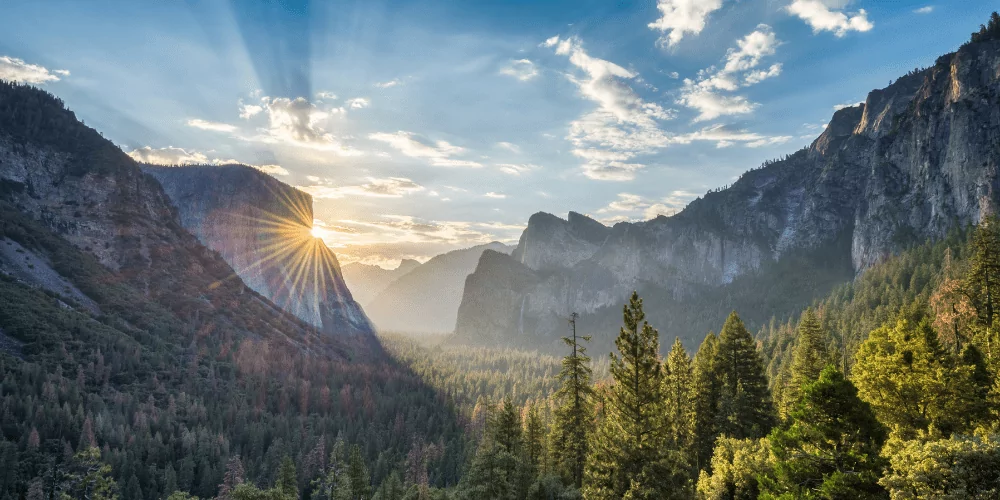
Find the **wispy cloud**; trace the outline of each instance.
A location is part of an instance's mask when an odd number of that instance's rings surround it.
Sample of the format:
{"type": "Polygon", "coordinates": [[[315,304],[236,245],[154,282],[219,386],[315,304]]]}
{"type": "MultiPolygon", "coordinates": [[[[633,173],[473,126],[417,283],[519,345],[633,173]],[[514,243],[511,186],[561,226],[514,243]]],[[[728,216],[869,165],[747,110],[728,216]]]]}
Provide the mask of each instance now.
{"type": "Polygon", "coordinates": [[[521,151],[520,147],[512,143],[504,141],[495,143],[498,148],[505,149],[514,153],[520,153],[521,151]]]}
{"type": "Polygon", "coordinates": [[[651,29],[662,33],[659,43],[672,47],[682,40],[686,33],[697,35],[705,28],[707,16],[722,7],[722,0],[659,0],[657,4],[661,17],[647,26],[651,29]]]}
{"type": "Polygon", "coordinates": [[[721,92],[730,92],[759,83],[780,74],[782,67],[781,63],[776,63],[765,69],[757,69],[764,58],[774,55],[780,43],[770,26],[761,24],[751,33],[738,40],[736,46],[728,50],[725,62],[721,68],[711,67],[699,72],[697,79],[685,79],[677,103],[699,111],[694,121],[707,121],[723,116],[747,114],[753,112],[759,105],[748,100],[745,96],[735,95],[725,95],[721,92]]]}
{"type": "Polygon", "coordinates": [[[844,37],[849,31],[866,32],[872,29],[874,25],[868,20],[866,10],[860,9],[854,13],[847,14],[841,10],[848,4],[850,0],[794,0],[786,8],[788,12],[800,18],[812,27],[814,33],[825,31],[833,32],[836,37],[844,37]]]}
{"type": "Polygon", "coordinates": [[[136,161],[149,164],[170,166],[205,165],[229,165],[236,164],[249,166],[269,175],[285,176],[290,175],[289,171],[280,165],[274,164],[268,164],[254,165],[234,159],[228,158],[209,157],[206,153],[170,146],[162,148],[156,148],[145,146],[131,150],[127,154],[136,161]]]}
{"type": "Polygon", "coordinates": [[[683,209],[692,199],[696,198],[697,194],[682,190],[674,190],[667,196],[657,199],[647,199],[639,195],[628,193],[619,193],[616,200],[611,201],[608,205],[597,210],[598,214],[604,215],[601,222],[610,223],[633,220],[649,220],[660,215],[671,216],[683,209]]]}
{"type": "Polygon", "coordinates": [[[331,180],[312,177],[308,180],[314,181],[314,185],[298,186],[296,187],[318,199],[335,199],[347,196],[358,196],[396,198],[424,190],[423,186],[407,178],[398,177],[378,178],[369,177],[365,183],[353,185],[334,186],[331,180]]]}
{"type": "Polygon", "coordinates": [[[393,79],[388,81],[382,82],[378,82],[374,84],[375,87],[384,89],[393,87],[403,84],[399,79],[393,79]]]}
{"type": "Polygon", "coordinates": [[[658,121],[672,118],[674,112],[656,103],[643,100],[630,86],[627,81],[636,79],[639,75],[612,62],[590,56],[584,49],[581,41],[574,37],[563,39],[557,36],[544,41],[543,46],[555,49],[556,54],[567,56],[570,63],[581,71],[582,75],[568,75],[569,79],[578,86],[581,96],[597,104],[597,109],[570,123],[570,132],[567,138],[575,147],[571,153],[585,161],[581,169],[586,177],[601,180],[631,180],[645,165],[631,160],[641,154],[647,154],[670,143],[669,136],[659,128],[658,121]]]}
{"type": "Polygon", "coordinates": [[[61,80],[60,76],[64,77],[70,75],[69,70],[50,70],[40,65],[30,64],[21,59],[8,56],[0,56],[0,79],[38,85],[61,80]]]}
{"type": "Polygon", "coordinates": [[[538,75],[538,71],[533,62],[527,59],[511,60],[508,64],[500,69],[500,74],[501,74],[513,77],[521,81],[528,81],[538,75]]]}
{"type": "Polygon", "coordinates": [[[410,157],[424,159],[434,166],[476,168],[482,167],[481,163],[453,158],[464,153],[465,149],[451,144],[444,140],[433,142],[425,140],[411,132],[403,131],[398,131],[393,133],[375,133],[368,135],[369,139],[386,143],[403,154],[410,157]]]}
{"type": "Polygon", "coordinates": [[[912,12],[919,14],[927,14],[933,12],[934,8],[934,6],[928,5],[929,6],[924,6],[916,9],[912,12]]]}
{"type": "Polygon", "coordinates": [[[497,165],[501,172],[511,175],[519,176],[524,173],[540,168],[539,166],[532,164],[512,164],[506,163],[497,165]]]}
{"type": "Polygon", "coordinates": [[[194,128],[218,132],[224,132],[229,133],[235,131],[237,128],[233,125],[227,124],[225,123],[213,122],[200,119],[188,119],[187,125],[194,128]]]}
{"type": "Polygon", "coordinates": [[[484,194],[485,197],[495,199],[504,199],[508,196],[505,194],[494,192],[488,192],[484,194]]]}
{"type": "Polygon", "coordinates": [[[369,107],[371,103],[369,99],[361,97],[356,97],[358,98],[353,98],[346,101],[345,104],[352,109],[360,109],[364,108],[369,107]]]}

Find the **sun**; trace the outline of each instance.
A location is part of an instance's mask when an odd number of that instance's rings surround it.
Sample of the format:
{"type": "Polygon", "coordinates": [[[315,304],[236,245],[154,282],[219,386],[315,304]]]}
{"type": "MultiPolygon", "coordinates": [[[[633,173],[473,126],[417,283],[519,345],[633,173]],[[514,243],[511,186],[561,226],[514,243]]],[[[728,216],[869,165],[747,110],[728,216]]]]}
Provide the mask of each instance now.
{"type": "Polygon", "coordinates": [[[318,238],[322,239],[324,235],[325,232],[322,227],[314,225],[310,230],[310,232],[313,238],[318,238]]]}

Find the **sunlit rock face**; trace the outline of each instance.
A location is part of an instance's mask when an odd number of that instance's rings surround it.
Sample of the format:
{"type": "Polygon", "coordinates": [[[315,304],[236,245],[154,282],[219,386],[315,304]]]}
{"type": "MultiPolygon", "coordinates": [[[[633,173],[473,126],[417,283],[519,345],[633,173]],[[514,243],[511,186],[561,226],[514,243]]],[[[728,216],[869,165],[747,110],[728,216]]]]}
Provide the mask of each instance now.
{"type": "Polygon", "coordinates": [[[249,287],[290,313],[332,335],[373,334],[373,327],[344,282],[336,256],[322,241],[311,235],[313,217],[312,200],[310,196],[250,167],[239,165],[226,166],[144,167],[145,171],[158,180],[178,211],[182,225],[194,234],[203,244],[219,253],[249,287]]]}
{"type": "MultiPolygon", "coordinates": [[[[1000,41],[972,44],[938,59],[934,66],[902,77],[884,89],[872,91],[863,104],[837,111],[825,131],[808,148],[745,173],[728,188],[707,193],[676,215],[637,223],[619,223],[609,228],[573,212],[566,220],[544,213],[532,216],[512,256],[485,255],[467,282],[455,329],[460,339],[510,341],[524,335],[556,338],[565,331],[565,318],[574,311],[585,315],[603,308],[620,307],[632,290],[652,285],[677,297],[708,287],[720,287],[797,251],[849,252],[856,273],[911,244],[944,236],[953,226],[973,224],[996,208],[1000,153],[1000,41]]],[[[658,307],[647,302],[647,310],[658,307]]]]}

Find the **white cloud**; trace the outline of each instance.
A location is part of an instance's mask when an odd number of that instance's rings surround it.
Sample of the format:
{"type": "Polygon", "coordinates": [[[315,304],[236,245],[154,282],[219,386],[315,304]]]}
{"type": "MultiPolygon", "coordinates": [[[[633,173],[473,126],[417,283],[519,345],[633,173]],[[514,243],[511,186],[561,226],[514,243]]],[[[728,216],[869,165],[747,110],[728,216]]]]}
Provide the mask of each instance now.
{"type": "Polygon", "coordinates": [[[513,60],[506,66],[500,69],[500,74],[501,74],[513,77],[523,82],[531,79],[538,75],[538,71],[533,62],[527,59],[521,59],[519,60],[513,60]]]}
{"type": "Polygon", "coordinates": [[[722,0],[658,0],[657,7],[662,17],[648,24],[649,28],[662,33],[659,43],[672,47],[682,40],[686,32],[697,35],[704,29],[708,15],[722,7],[722,0]]]}
{"type": "Polygon", "coordinates": [[[934,8],[934,6],[928,5],[914,10],[913,12],[919,14],[927,14],[933,12],[934,8]]]}
{"type": "Polygon", "coordinates": [[[389,88],[396,86],[401,85],[401,81],[398,79],[394,79],[384,82],[378,82],[374,84],[375,87],[384,89],[389,88]]]}
{"type": "Polygon", "coordinates": [[[314,178],[309,178],[314,182],[320,181],[319,183],[307,186],[297,186],[297,188],[311,195],[317,199],[334,199],[346,196],[359,196],[393,198],[398,198],[416,192],[423,191],[424,187],[409,179],[400,177],[374,178],[369,177],[364,184],[341,186],[333,186],[330,180],[314,178]]]}
{"type": "Polygon", "coordinates": [[[375,133],[368,135],[369,139],[386,143],[407,156],[425,159],[432,165],[446,167],[456,167],[479,168],[482,164],[471,161],[456,159],[451,157],[464,153],[465,149],[451,144],[446,141],[439,141],[431,143],[419,139],[415,134],[405,131],[398,131],[394,133],[375,133]]]}
{"type": "Polygon", "coordinates": [[[728,147],[740,142],[749,147],[758,147],[781,144],[790,140],[791,136],[769,136],[743,130],[730,128],[720,124],[716,124],[702,129],[675,137],[676,142],[682,144],[689,144],[696,141],[715,142],[717,148],[728,147]]]}
{"type": "Polygon", "coordinates": [[[692,199],[696,198],[697,194],[682,190],[674,190],[667,196],[660,199],[646,199],[638,195],[627,193],[619,193],[616,199],[603,208],[597,210],[597,214],[610,214],[600,220],[606,223],[612,223],[624,221],[647,220],[654,218],[660,215],[671,216],[683,209],[692,199]]]}
{"type": "Polygon", "coordinates": [[[759,105],[749,101],[746,97],[737,95],[724,95],[719,92],[731,92],[743,87],[750,86],[780,74],[782,67],[781,63],[772,64],[768,69],[756,70],[763,58],[774,55],[780,43],[769,25],[761,24],[754,31],[737,41],[737,46],[727,50],[726,61],[722,68],[711,67],[700,71],[696,80],[685,79],[677,102],[699,112],[694,121],[712,120],[722,116],[746,114],[753,112],[759,105]]]}
{"type": "Polygon", "coordinates": [[[255,137],[244,138],[248,140],[267,143],[282,143],[319,150],[333,152],[341,156],[356,156],[364,153],[343,144],[323,128],[323,124],[332,114],[340,110],[323,111],[306,99],[301,97],[295,99],[262,97],[261,104],[268,117],[268,127],[261,130],[262,134],[255,137]]]}
{"type": "Polygon", "coordinates": [[[288,170],[279,165],[273,164],[269,164],[265,165],[258,165],[253,167],[262,172],[272,175],[286,176],[290,174],[288,170]]]}
{"type": "Polygon", "coordinates": [[[863,9],[859,9],[856,13],[848,14],[841,11],[849,2],[842,0],[794,0],[786,8],[789,13],[798,17],[811,26],[815,34],[824,31],[832,31],[836,37],[844,37],[849,31],[867,32],[873,28],[873,24],[867,19],[867,12],[863,9]]]}
{"type": "Polygon", "coordinates": [[[149,146],[138,148],[126,153],[138,162],[145,163],[163,165],[175,165],[206,164],[210,163],[208,157],[202,153],[169,146],[164,148],[153,148],[149,146]]]}
{"type": "Polygon", "coordinates": [[[218,132],[232,132],[236,130],[235,126],[228,124],[216,122],[212,122],[200,119],[188,119],[187,125],[194,128],[218,132]]]}
{"type": "Polygon", "coordinates": [[[541,45],[555,49],[556,54],[568,56],[570,63],[582,71],[584,76],[567,75],[569,79],[578,86],[581,96],[596,103],[597,108],[570,123],[570,132],[567,138],[575,147],[572,153],[586,162],[581,166],[584,176],[600,180],[629,180],[646,165],[632,161],[638,155],[650,153],[669,144],[671,138],[659,128],[658,121],[673,118],[674,112],[656,103],[645,101],[629,86],[628,81],[638,79],[639,75],[609,61],[590,56],[583,48],[582,43],[578,38],[561,39],[556,35],[541,45]]]}
{"type": "Polygon", "coordinates": [[[836,111],[838,111],[845,108],[852,107],[864,104],[864,101],[858,101],[860,102],[847,103],[843,103],[834,105],[833,108],[836,111]]]}
{"type": "Polygon", "coordinates": [[[248,105],[243,103],[241,99],[239,106],[239,117],[245,120],[249,119],[256,115],[261,113],[265,109],[260,105],[252,104],[248,105]]]}
{"type": "Polygon", "coordinates": [[[323,91],[316,93],[316,98],[319,99],[334,100],[339,99],[337,95],[331,92],[323,91]]]}
{"type": "Polygon", "coordinates": [[[698,85],[687,78],[678,102],[700,112],[694,121],[701,121],[712,120],[721,116],[745,114],[753,112],[760,105],[749,101],[745,96],[724,96],[698,85]]]}
{"type": "Polygon", "coordinates": [[[370,100],[362,97],[350,99],[344,103],[352,109],[361,109],[370,106],[370,100]]]}
{"type": "Polygon", "coordinates": [[[507,195],[500,193],[492,192],[488,192],[484,194],[485,197],[495,199],[505,199],[507,195]]]}
{"type": "Polygon", "coordinates": [[[532,164],[498,164],[497,166],[501,172],[511,175],[519,176],[524,173],[540,168],[536,165],[532,164]]]}
{"type": "Polygon", "coordinates": [[[764,80],[780,75],[782,68],[782,63],[775,63],[766,69],[750,71],[745,74],[744,86],[750,86],[759,83],[764,80]]]}
{"type": "Polygon", "coordinates": [[[289,174],[288,170],[277,164],[251,165],[232,158],[212,158],[201,152],[170,146],[162,148],[153,148],[149,146],[145,146],[126,153],[137,162],[150,164],[171,166],[180,165],[231,165],[236,164],[249,166],[267,174],[284,176],[289,174]]]}
{"type": "Polygon", "coordinates": [[[515,153],[521,153],[520,147],[512,143],[504,141],[495,143],[497,147],[508,150],[515,153]]]}
{"type": "Polygon", "coordinates": [[[33,64],[26,63],[24,60],[7,56],[0,56],[0,79],[38,85],[50,82],[59,81],[61,76],[70,76],[69,70],[50,70],[42,66],[33,64]]]}

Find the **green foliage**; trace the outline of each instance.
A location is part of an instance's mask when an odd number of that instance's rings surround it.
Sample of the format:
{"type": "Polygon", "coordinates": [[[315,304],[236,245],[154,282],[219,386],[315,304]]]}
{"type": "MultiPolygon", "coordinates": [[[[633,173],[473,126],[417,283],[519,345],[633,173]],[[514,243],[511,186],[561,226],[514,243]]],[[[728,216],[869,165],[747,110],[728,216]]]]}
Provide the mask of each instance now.
{"type": "Polygon", "coordinates": [[[788,429],[775,429],[769,438],[775,460],[774,472],[764,475],[762,498],[879,498],[885,495],[878,483],[883,467],[879,454],[886,439],[886,430],[876,419],[872,409],[858,397],[856,388],[834,366],[827,366],[816,381],[804,385],[801,396],[791,413],[792,422],[788,429]]]}
{"type": "Polygon", "coordinates": [[[670,498],[684,495],[687,484],[687,474],[679,453],[671,453],[667,446],[667,429],[662,425],[664,406],[662,391],[663,370],[659,360],[659,333],[646,322],[641,300],[637,293],[633,293],[629,303],[623,309],[624,324],[616,341],[618,354],[611,354],[611,372],[614,382],[607,390],[603,400],[603,413],[593,440],[592,451],[587,460],[582,494],[588,499],[635,498],[670,498]]]}
{"type": "Polygon", "coordinates": [[[720,434],[739,439],[748,438],[759,438],[768,434],[775,423],[775,413],[761,359],[754,340],[737,314],[732,312],[719,334],[714,363],[715,377],[720,381],[718,410],[715,416],[716,431],[720,434]]]}
{"type": "Polygon", "coordinates": [[[716,376],[716,352],[718,348],[718,339],[714,333],[709,333],[699,348],[693,360],[694,394],[695,403],[694,444],[695,466],[700,470],[710,466],[716,439],[718,435],[716,420],[719,406],[721,382],[716,376]]]}
{"type": "Polygon", "coordinates": [[[1000,14],[994,11],[986,25],[981,25],[979,30],[971,34],[970,43],[977,43],[1000,39],[1000,14]]]}
{"type": "Polygon", "coordinates": [[[570,353],[563,359],[558,377],[560,385],[554,396],[556,406],[552,436],[552,457],[557,472],[578,490],[582,485],[584,469],[589,449],[589,439],[594,429],[594,392],[591,381],[593,374],[586,348],[581,341],[589,341],[590,337],[577,337],[574,318],[572,337],[564,337],[563,341],[570,349],[570,353]]]}
{"type": "Polygon", "coordinates": [[[111,476],[111,466],[101,461],[100,450],[95,447],[91,447],[81,451],[74,455],[68,467],[62,471],[62,478],[57,489],[58,498],[68,500],[78,498],[84,498],[92,500],[115,500],[119,499],[118,486],[111,476]]]}
{"type": "Polygon", "coordinates": [[[973,382],[975,367],[964,364],[943,350],[938,343],[936,334],[925,319],[900,317],[895,323],[873,330],[858,352],[853,378],[861,398],[871,404],[879,420],[889,427],[894,435],[909,439],[934,428],[946,434],[971,430],[964,415],[978,393],[973,382]]]}
{"type": "Polygon", "coordinates": [[[801,388],[805,385],[814,381],[818,378],[821,372],[830,360],[827,351],[827,336],[812,309],[807,309],[803,314],[798,326],[797,337],[793,354],[788,385],[783,394],[783,416],[787,414],[800,398],[801,388]]]}
{"type": "Polygon", "coordinates": [[[889,457],[890,467],[880,483],[889,490],[893,500],[914,500],[918,499],[945,500],[973,499],[982,500],[1000,498],[1000,436],[994,435],[983,437],[957,436],[947,439],[899,441],[892,440],[887,444],[885,454],[889,457]]]}
{"type": "Polygon", "coordinates": [[[711,472],[702,470],[697,485],[697,498],[704,500],[756,500],[759,494],[758,476],[769,473],[774,463],[771,447],[767,438],[753,439],[740,439],[721,437],[716,442],[711,462],[711,472]]]}
{"type": "Polygon", "coordinates": [[[694,379],[694,371],[691,358],[685,350],[681,341],[677,337],[664,365],[664,372],[662,393],[664,400],[663,424],[667,433],[666,446],[684,457],[689,468],[696,461],[693,455],[695,439],[696,411],[696,399],[694,379]]]}

